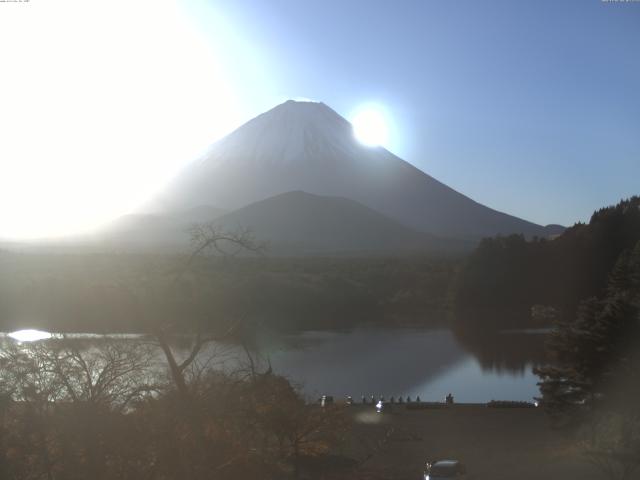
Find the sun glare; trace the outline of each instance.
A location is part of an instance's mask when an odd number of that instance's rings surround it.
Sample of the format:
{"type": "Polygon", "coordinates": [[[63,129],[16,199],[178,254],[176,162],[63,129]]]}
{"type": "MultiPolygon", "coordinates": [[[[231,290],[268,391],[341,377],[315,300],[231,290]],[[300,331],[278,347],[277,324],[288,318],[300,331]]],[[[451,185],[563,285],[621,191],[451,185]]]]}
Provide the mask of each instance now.
{"type": "Polygon", "coordinates": [[[9,337],[20,342],[31,342],[35,341],[48,339],[52,337],[52,336],[49,332],[32,329],[26,329],[13,332],[8,334],[9,337]]]}
{"type": "Polygon", "coordinates": [[[239,125],[245,115],[244,106],[236,93],[226,59],[221,52],[232,40],[206,37],[193,25],[193,21],[178,2],[167,0],[128,2],[62,1],[3,5],[0,20],[0,61],[4,71],[0,93],[0,130],[2,134],[0,145],[0,219],[0,238],[23,238],[62,235],[94,227],[135,207],[216,139],[239,125]]]}
{"type": "Polygon", "coordinates": [[[379,108],[369,106],[359,110],[352,118],[351,122],[353,126],[354,134],[357,140],[368,146],[387,146],[389,139],[389,132],[385,116],[379,108]]]}

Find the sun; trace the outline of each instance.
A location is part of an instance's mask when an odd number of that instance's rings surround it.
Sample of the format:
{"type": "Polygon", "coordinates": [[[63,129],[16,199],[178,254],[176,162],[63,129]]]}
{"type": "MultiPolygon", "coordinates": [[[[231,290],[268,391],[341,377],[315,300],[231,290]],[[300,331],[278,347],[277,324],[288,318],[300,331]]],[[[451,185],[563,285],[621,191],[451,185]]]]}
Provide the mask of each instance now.
{"type": "Polygon", "coordinates": [[[353,116],[351,121],[356,139],[365,145],[370,146],[387,146],[389,139],[389,131],[386,119],[384,113],[378,108],[374,106],[367,106],[359,110],[353,116]]]}
{"type": "Polygon", "coordinates": [[[48,332],[32,329],[26,329],[13,332],[8,334],[9,337],[20,342],[29,342],[47,339],[51,338],[53,336],[48,332]]]}

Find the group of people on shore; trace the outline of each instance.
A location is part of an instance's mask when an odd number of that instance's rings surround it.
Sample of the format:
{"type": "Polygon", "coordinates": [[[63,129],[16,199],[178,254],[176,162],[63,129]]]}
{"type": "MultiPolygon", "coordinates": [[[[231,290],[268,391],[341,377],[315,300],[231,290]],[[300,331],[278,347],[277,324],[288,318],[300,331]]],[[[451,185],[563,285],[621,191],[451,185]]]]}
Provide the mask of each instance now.
{"type": "MultiPolygon", "coordinates": [[[[388,403],[392,404],[399,403],[397,404],[410,403],[421,403],[422,401],[419,395],[412,401],[411,396],[407,396],[405,401],[401,395],[397,399],[393,396],[389,397],[388,403]]],[[[373,395],[369,396],[369,400],[365,395],[361,395],[361,404],[365,405],[370,404],[374,405],[379,402],[385,402],[385,397],[381,395],[377,398],[373,395]]],[[[452,394],[448,393],[445,398],[445,405],[454,405],[454,398],[452,394]]],[[[346,396],[347,404],[351,405],[354,404],[353,398],[350,396],[346,396]]]]}

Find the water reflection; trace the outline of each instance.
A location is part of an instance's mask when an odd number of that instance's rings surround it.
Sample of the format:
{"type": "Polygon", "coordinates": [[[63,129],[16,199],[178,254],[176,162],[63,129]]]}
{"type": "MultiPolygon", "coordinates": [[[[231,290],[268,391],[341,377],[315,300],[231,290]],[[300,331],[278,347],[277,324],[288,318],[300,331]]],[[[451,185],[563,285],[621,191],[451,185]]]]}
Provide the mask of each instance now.
{"type": "Polygon", "coordinates": [[[48,332],[39,330],[31,329],[25,329],[12,332],[7,334],[7,336],[15,340],[22,342],[30,342],[42,340],[51,338],[52,334],[48,332]]]}
{"type": "Polygon", "coordinates": [[[500,338],[464,338],[446,329],[436,330],[401,328],[361,328],[348,332],[310,332],[286,337],[272,338],[260,345],[261,351],[269,357],[275,371],[285,374],[293,381],[299,383],[309,396],[318,396],[324,393],[352,396],[358,400],[363,396],[420,396],[424,400],[443,400],[447,393],[452,392],[458,401],[479,402],[500,399],[529,401],[539,394],[536,377],[530,369],[543,357],[543,335],[493,335],[500,338]]]}
{"type": "MultiPolygon", "coordinates": [[[[494,399],[528,401],[539,394],[531,367],[544,360],[544,335],[508,333],[489,335],[472,334],[457,331],[402,328],[358,328],[350,331],[323,331],[284,335],[264,332],[256,337],[251,353],[260,368],[266,369],[268,365],[300,386],[309,398],[316,398],[323,394],[339,396],[351,395],[358,401],[362,395],[368,396],[403,397],[420,395],[423,400],[442,400],[447,393],[453,393],[457,401],[482,402],[494,399]]],[[[201,362],[220,370],[232,370],[247,364],[247,356],[243,348],[232,344],[213,343],[201,353],[201,362]]],[[[153,343],[153,338],[137,335],[102,336],[98,335],[69,334],[64,337],[76,342],[76,348],[97,349],[106,340],[112,341],[153,343]]],[[[191,339],[187,336],[177,336],[173,346],[179,357],[188,355],[191,339]]],[[[156,366],[166,368],[161,351],[157,349],[156,366]]],[[[46,341],[55,342],[56,338],[47,333],[46,341]]],[[[35,333],[20,337],[35,339],[35,333]]],[[[20,340],[14,333],[6,336],[20,340]]]]}
{"type": "Polygon", "coordinates": [[[417,386],[423,384],[427,378],[436,378],[445,374],[465,359],[466,354],[458,345],[450,332],[445,330],[389,329],[360,328],[349,332],[307,332],[299,335],[282,337],[280,343],[260,344],[261,351],[270,358],[274,370],[283,373],[300,386],[310,395],[328,393],[338,395],[351,395],[355,398],[373,395],[398,396],[415,395],[421,393],[415,390],[417,386]]]}
{"type": "Polygon", "coordinates": [[[483,332],[460,329],[454,329],[456,339],[464,350],[470,353],[476,358],[483,370],[493,372],[522,375],[531,370],[533,366],[540,365],[548,361],[545,349],[546,330],[523,331],[483,332]]]}

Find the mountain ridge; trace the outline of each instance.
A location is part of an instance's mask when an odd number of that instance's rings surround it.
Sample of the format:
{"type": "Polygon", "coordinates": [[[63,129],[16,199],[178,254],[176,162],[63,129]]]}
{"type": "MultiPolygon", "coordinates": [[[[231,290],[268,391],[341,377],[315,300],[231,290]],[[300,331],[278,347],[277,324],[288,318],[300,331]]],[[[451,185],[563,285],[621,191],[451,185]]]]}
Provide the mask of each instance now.
{"type": "MultiPolygon", "coordinates": [[[[376,211],[347,198],[316,195],[301,191],[283,193],[210,218],[195,219],[179,215],[145,214],[126,215],[111,223],[94,237],[102,244],[126,250],[152,249],[168,251],[185,248],[190,242],[189,228],[195,223],[208,223],[224,232],[248,231],[258,242],[267,244],[266,254],[278,256],[321,256],[406,255],[428,253],[456,254],[468,251],[473,247],[470,243],[448,239],[442,239],[426,233],[413,230],[376,211]]],[[[200,208],[203,212],[220,211],[208,206],[200,208]]]]}
{"type": "Polygon", "coordinates": [[[469,249],[470,245],[436,237],[410,229],[376,211],[345,197],[322,196],[300,191],[290,191],[251,204],[222,216],[214,221],[217,226],[228,231],[248,228],[255,237],[270,244],[269,254],[283,255],[372,254],[399,254],[444,252],[451,253],[469,249]]]}
{"type": "Polygon", "coordinates": [[[234,210],[285,192],[300,190],[313,194],[349,198],[381,213],[411,228],[439,236],[474,239],[501,234],[522,233],[528,236],[546,236],[545,227],[487,207],[454,190],[382,147],[366,147],[355,140],[351,124],[324,103],[298,102],[290,100],[254,118],[214,144],[202,158],[186,167],[183,171],[153,203],[162,211],[185,209],[198,204],[212,204],[227,210],[234,210]]]}

